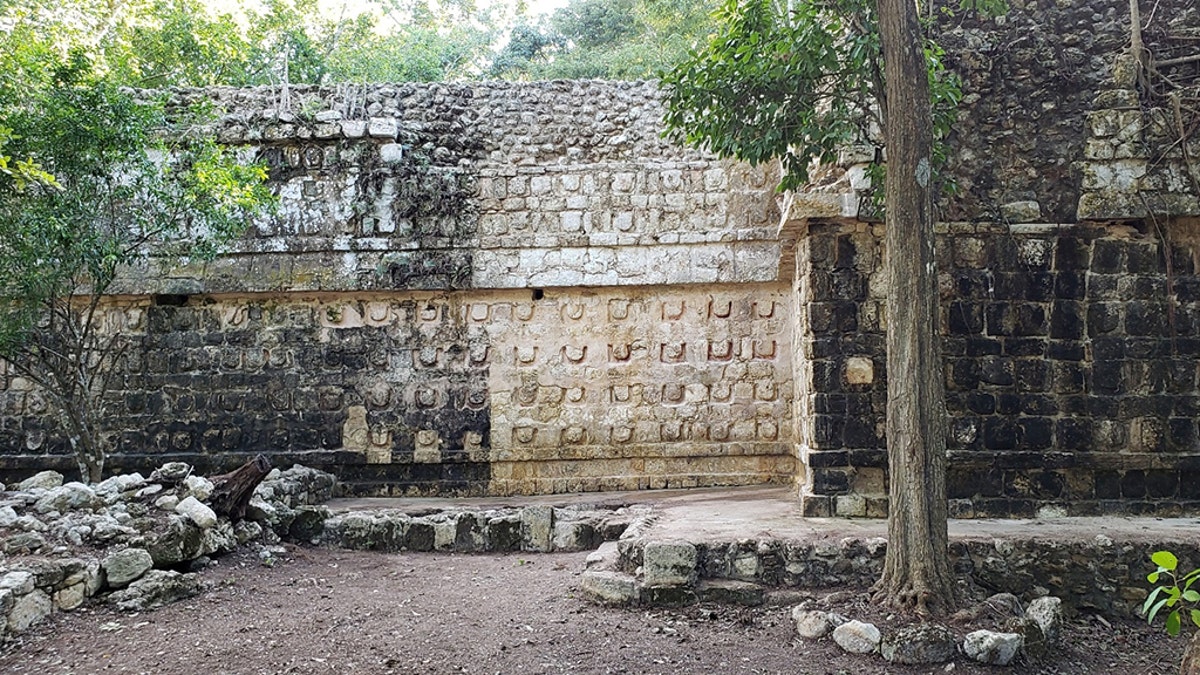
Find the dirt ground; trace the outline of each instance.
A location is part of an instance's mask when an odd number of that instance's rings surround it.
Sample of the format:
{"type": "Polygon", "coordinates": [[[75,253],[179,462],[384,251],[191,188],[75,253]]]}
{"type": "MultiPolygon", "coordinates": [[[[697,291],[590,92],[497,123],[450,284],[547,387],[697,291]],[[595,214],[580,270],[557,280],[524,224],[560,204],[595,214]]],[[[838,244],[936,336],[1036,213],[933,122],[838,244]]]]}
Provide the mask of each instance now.
{"type": "Polygon", "coordinates": [[[64,673],[233,674],[284,673],[728,673],[808,675],[868,675],[876,673],[1033,673],[1051,675],[1114,673],[1128,675],[1175,673],[1183,644],[1134,622],[1106,622],[1094,616],[1075,617],[1066,629],[1066,644],[1054,660],[1002,669],[977,666],[960,659],[951,665],[901,667],[841,652],[831,641],[808,642],[795,637],[789,614],[794,595],[778,598],[780,604],[753,609],[704,605],[671,611],[602,608],[585,603],[576,593],[586,554],[489,555],[391,554],[292,548],[269,568],[248,552],[229,556],[202,573],[216,585],[202,596],[145,614],[120,614],[99,606],[60,615],[0,652],[0,673],[48,675],[64,673]]]}

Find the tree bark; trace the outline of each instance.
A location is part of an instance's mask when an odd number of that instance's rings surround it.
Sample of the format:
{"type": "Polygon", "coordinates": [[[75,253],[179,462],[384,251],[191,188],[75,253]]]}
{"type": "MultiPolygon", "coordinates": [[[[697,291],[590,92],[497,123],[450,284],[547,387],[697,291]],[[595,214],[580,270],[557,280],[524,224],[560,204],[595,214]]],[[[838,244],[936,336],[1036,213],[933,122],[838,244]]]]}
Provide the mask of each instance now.
{"type": "Polygon", "coordinates": [[[1183,654],[1180,671],[1181,675],[1200,675],[1200,631],[1195,631],[1183,654]]]}
{"type": "Polygon", "coordinates": [[[210,501],[210,506],[216,514],[225,516],[234,522],[244,519],[248,503],[256,487],[271,470],[271,465],[265,456],[259,454],[252,460],[231,472],[208,478],[215,485],[210,501]]]}
{"type": "Polygon", "coordinates": [[[885,72],[885,136],[887,152],[885,188],[887,300],[887,437],[889,480],[888,545],[883,575],[876,587],[876,600],[923,613],[942,613],[956,605],[954,579],[948,556],[946,473],[946,413],[944,401],[943,368],[937,336],[938,310],[932,207],[932,119],[929,83],[916,7],[912,0],[876,0],[885,72]]]}

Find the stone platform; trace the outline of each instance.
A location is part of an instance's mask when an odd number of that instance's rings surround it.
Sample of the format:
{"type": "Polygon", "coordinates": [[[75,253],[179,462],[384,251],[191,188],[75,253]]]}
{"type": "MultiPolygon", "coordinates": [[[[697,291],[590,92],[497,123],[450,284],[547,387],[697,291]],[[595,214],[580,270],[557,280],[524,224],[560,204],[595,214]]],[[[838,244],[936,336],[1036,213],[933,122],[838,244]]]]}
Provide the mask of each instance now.
{"type": "MultiPolygon", "coordinates": [[[[886,520],[804,518],[790,488],[750,487],[744,488],[595,493],[512,498],[434,499],[339,499],[326,504],[335,517],[330,524],[363,518],[368,513],[391,513],[414,519],[435,519],[447,530],[434,548],[475,551],[500,549],[489,543],[487,522],[512,523],[511,549],[552,550],[598,546],[583,577],[585,594],[596,601],[618,604],[684,604],[705,599],[757,603],[769,589],[864,587],[879,576],[886,550],[886,520]],[[475,536],[450,536],[450,532],[476,532],[475,536]]],[[[1148,590],[1149,554],[1167,548],[1179,554],[1185,565],[1200,563],[1200,518],[1147,518],[1110,516],[1049,518],[1028,520],[950,520],[951,551],[956,571],[992,592],[1008,591],[1027,598],[1048,593],[1062,598],[1071,607],[1115,614],[1131,614],[1148,590]]]]}

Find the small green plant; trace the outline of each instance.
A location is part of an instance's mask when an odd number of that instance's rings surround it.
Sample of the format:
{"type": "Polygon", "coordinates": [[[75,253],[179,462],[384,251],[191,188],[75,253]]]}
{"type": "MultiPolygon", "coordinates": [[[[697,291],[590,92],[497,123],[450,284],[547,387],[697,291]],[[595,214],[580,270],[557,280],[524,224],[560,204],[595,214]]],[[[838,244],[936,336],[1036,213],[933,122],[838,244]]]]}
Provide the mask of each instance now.
{"type": "Polygon", "coordinates": [[[1149,623],[1153,623],[1155,618],[1164,607],[1170,610],[1166,619],[1166,631],[1173,637],[1178,635],[1181,629],[1183,615],[1185,611],[1193,624],[1200,627],[1200,611],[1197,607],[1200,602],[1200,592],[1191,588],[1200,577],[1200,567],[1180,576],[1178,572],[1178,559],[1173,553],[1164,550],[1151,554],[1151,560],[1158,568],[1146,577],[1151,584],[1159,584],[1164,577],[1166,582],[1156,586],[1144,602],[1142,611],[1149,623]]]}

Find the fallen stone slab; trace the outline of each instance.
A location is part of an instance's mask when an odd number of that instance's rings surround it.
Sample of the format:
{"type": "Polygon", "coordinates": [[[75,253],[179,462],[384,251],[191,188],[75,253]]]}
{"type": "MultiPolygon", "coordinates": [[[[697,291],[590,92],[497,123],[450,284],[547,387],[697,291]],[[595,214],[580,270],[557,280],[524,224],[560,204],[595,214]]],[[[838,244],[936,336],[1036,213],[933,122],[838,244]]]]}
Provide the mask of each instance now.
{"type": "Polygon", "coordinates": [[[636,604],[639,600],[639,586],[637,581],[633,576],[610,570],[587,570],[582,574],[581,589],[585,597],[594,602],[605,605],[619,606],[636,604]]]}

